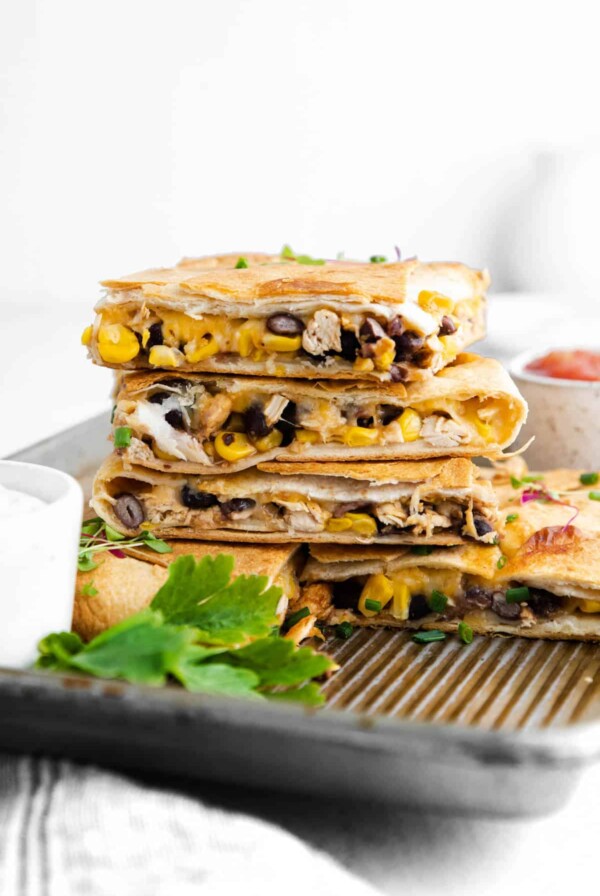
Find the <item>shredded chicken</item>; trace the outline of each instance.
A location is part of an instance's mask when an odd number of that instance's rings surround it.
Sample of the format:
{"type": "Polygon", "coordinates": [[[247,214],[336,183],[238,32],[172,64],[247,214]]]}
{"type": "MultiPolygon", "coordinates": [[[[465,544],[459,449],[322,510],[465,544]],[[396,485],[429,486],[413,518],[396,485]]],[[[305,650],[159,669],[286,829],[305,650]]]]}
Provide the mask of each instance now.
{"type": "Polygon", "coordinates": [[[221,428],[231,413],[232,401],[228,395],[221,393],[211,397],[208,393],[200,400],[198,411],[199,420],[198,435],[199,439],[205,439],[221,428]]]}
{"type": "Polygon", "coordinates": [[[316,312],[309,322],[303,334],[302,345],[306,352],[315,355],[321,355],[330,350],[341,352],[341,325],[338,316],[333,312],[327,309],[321,309],[316,312]]]}
{"type": "Polygon", "coordinates": [[[451,520],[429,508],[425,508],[421,513],[412,514],[407,518],[406,525],[414,527],[415,534],[425,534],[428,538],[432,535],[434,529],[444,528],[448,528],[452,526],[451,520]]]}
{"type": "Polygon", "coordinates": [[[191,461],[203,464],[210,464],[210,461],[199,441],[187,432],[174,429],[165,419],[164,414],[172,409],[179,408],[178,400],[170,398],[161,405],[154,404],[144,401],[138,401],[134,414],[129,415],[127,422],[136,434],[151,436],[160,450],[178,459],[191,461]]]}
{"type": "Polygon", "coordinates": [[[319,432],[324,433],[337,430],[346,423],[345,419],[336,405],[330,402],[324,401],[317,402],[319,403],[306,405],[299,404],[297,408],[297,420],[300,427],[304,428],[313,429],[319,432]]]}
{"type": "Polygon", "coordinates": [[[298,596],[289,607],[289,612],[293,612],[307,606],[310,613],[320,620],[326,619],[332,606],[332,596],[333,590],[331,585],[327,583],[313,583],[303,588],[298,596]]]}
{"type": "Polygon", "coordinates": [[[389,525],[400,528],[406,526],[407,515],[407,511],[399,504],[388,502],[377,507],[377,518],[385,525],[389,525]]]}
{"type": "Polygon", "coordinates": [[[276,394],[271,397],[265,405],[263,409],[265,420],[268,426],[274,426],[280,418],[288,403],[288,399],[276,394]]]}
{"type": "Polygon", "coordinates": [[[439,415],[434,414],[425,418],[420,430],[420,436],[430,445],[435,448],[448,449],[454,448],[469,440],[469,432],[453,420],[439,415]]]}
{"type": "Polygon", "coordinates": [[[294,626],[293,625],[283,637],[293,641],[296,645],[308,637],[309,637],[316,621],[316,616],[311,614],[301,619],[294,626]]]}

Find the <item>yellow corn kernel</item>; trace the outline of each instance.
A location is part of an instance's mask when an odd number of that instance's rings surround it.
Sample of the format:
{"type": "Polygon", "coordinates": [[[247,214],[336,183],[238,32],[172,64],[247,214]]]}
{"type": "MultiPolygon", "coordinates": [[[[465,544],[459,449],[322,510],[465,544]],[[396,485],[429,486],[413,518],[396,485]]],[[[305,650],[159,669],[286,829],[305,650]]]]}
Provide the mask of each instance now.
{"type": "Polygon", "coordinates": [[[149,362],[152,366],[164,368],[169,367],[178,367],[182,362],[182,358],[181,353],[174,349],[165,345],[157,345],[150,348],[149,358],[149,362]]]}
{"type": "Polygon", "coordinates": [[[120,324],[102,325],[98,332],[98,350],[103,360],[114,364],[125,363],[132,360],[138,355],[140,348],[136,335],[132,330],[120,324]]]}
{"type": "Polygon", "coordinates": [[[455,359],[458,353],[457,339],[452,335],[440,336],[439,338],[443,346],[442,355],[444,362],[448,363],[455,359]]]}
{"type": "Polygon", "coordinates": [[[579,599],[579,610],[585,613],[600,613],[600,601],[587,600],[579,599]]]}
{"type": "Polygon", "coordinates": [[[408,620],[411,597],[411,593],[407,583],[396,580],[393,583],[393,597],[391,609],[391,613],[394,618],[402,620],[408,620]]]}
{"type": "Polygon", "coordinates": [[[203,444],[203,448],[205,452],[211,460],[216,460],[216,453],[213,442],[207,439],[203,444]]]}
{"type": "Polygon", "coordinates": [[[405,442],[412,442],[419,438],[422,422],[420,414],[412,408],[406,408],[398,419],[399,424],[401,428],[402,434],[405,442]]]}
{"type": "Polygon", "coordinates": [[[93,329],[92,325],[88,325],[83,331],[81,337],[81,345],[87,346],[91,343],[93,329]]]}
{"type": "Polygon", "coordinates": [[[246,435],[242,433],[232,432],[222,432],[217,435],[214,441],[215,449],[219,456],[230,462],[235,462],[250,456],[257,451],[249,441],[246,435]]]}
{"type": "Polygon", "coordinates": [[[302,429],[297,429],[295,432],[295,437],[298,442],[303,443],[308,443],[312,444],[317,443],[320,439],[319,433],[310,430],[302,429]]]}
{"type": "Polygon", "coordinates": [[[370,428],[355,426],[345,426],[342,435],[342,442],[350,447],[361,447],[374,444],[378,441],[379,435],[379,430],[374,428],[370,428]]]}
{"type": "Polygon", "coordinates": [[[301,347],[303,338],[299,335],[290,337],[282,336],[268,332],[264,334],[262,342],[265,349],[271,352],[289,352],[298,351],[301,347]]]}
{"type": "Polygon", "coordinates": [[[227,430],[231,432],[245,433],[246,429],[245,420],[243,414],[236,412],[231,414],[227,421],[227,430]]]}
{"type": "Polygon", "coordinates": [[[417,302],[421,308],[429,313],[442,312],[446,314],[453,311],[455,303],[452,299],[434,291],[422,290],[419,294],[417,302]]]}
{"type": "Polygon", "coordinates": [[[330,518],[325,525],[326,531],[335,533],[339,532],[346,531],[352,528],[352,521],[345,517],[338,518],[330,518]]]}
{"type": "Polygon", "coordinates": [[[248,320],[238,328],[234,345],[234,349],[243,357],[249,357],[253,350],[260,347],[263,332],[261,324],[257,321],[252,321],[248,320]]]}
{"type": "Polygon", "coordinates": [[[374,370],[374,364],[372,359],[368,358],[357,358],[354,362],[353,366],[355,370],[362,372],[369,372],[374,370]]]}
{"type": "Polygon", "coordinates": [[[396,350],[395,346],[388,348],[388,349],[375,358],[375,366],[377,370],[382,371],[390,370],[389,369],[395,359],[396,350]]]}
{"type": "Polygon", "coordinates": [[[153,454],[157,457],[163,460],[172,462],[181,460],[181,458],[176,457],[164,451],[158,447],[155,442],[153,449],[153,454]]]}
{"type": "Polygon", "coordinates": [[[352,521],[352,530],[363,537],[374,537],[377,533],[377,526],[375,520],[367,514],[361,513],[348,513],[344,516],[352,521]]]}
{"type": "Polygon", "coordinates": [[[146,349],[148,342],[150,338],[150,331],[148,328],[144,328],[144,329],[142,333],[142,347],[146,349]]]}
{"type": "Polygon", "coordinates": [[[482,438],[487,442],[493,441],[494,435],[493,429],[490,424],[483,421],[475,414],[473,418],[473,422],[477,431],[482,438]]]}
{"type": "Polygon", "coordinates": [[[215,354],[219,351],[219,346],[217,340],[209,334],[208,334],[199,341],[193,340],[185,345],[184,350],[186,358],[189,363],[196,363],[205,359],[215,354]]]}
{"type": "Polygon", "coordinates": [[[389,602],[393,596],[394,590],[391,580],[381,573],[370,576],[364,586],[358,602],[358,609],[363,615],[368,617],[377,615],[389,602]],[[380,610],[368,609],[365,605],[367,600],[377,601],[380,605],[380,610]]]}
{"type": "Polygon", "coordinates": [[[261,452],[269,451],[280,446],[284,435],[277,429],[273,429],[269,434],[259,439],[255,439],[254,442],[255,447],[261,452]]]}

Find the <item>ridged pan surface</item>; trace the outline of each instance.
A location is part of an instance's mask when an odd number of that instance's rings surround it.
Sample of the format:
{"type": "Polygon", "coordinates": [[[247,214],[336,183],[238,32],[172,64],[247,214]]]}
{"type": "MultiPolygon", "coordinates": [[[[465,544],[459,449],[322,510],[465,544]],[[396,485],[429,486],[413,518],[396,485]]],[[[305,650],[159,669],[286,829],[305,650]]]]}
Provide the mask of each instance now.
{"type": "Polygon", "coordinates": [[[521,638],[475,638],[472,644],[466,645],[453,635],[444,641],[421,645],[414,643],[410,633],[357,628],[348,640],[332,639],[322,646],[341,667],[324,687],[329,708],[420,721],[473,725],[487,729],[506,730],[560,726],[600,719],[600,646],[596,644],[560,641],[538,641],[521,638]]]}

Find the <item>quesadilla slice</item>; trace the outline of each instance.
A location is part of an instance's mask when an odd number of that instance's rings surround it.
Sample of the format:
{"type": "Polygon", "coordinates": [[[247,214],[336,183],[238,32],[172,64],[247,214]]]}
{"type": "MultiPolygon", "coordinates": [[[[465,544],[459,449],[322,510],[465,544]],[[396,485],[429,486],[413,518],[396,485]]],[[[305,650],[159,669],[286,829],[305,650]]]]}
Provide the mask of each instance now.
{"type": "Polygon", "coordinates": [[[118,455],[107,458],[95,477],[91,504],[101,518],[121,533],[135,534],[146,527],[159,537],[262,542],[316,541],[348,543],[405,543],[458,544],[468,539],[491,544],[497,539],[495,498],[491,484],[478,478],[477,468],[467,458],[383,463],[260,463],[257,468],[218,477],[155,472],[139,466],[126,466],[118,455]]]}
{"type": "Polygon", "coordinates": [[[281,377],[361,379],[402,382],[428,377],[452,361],[460,351],[484,335],[484,296],[490,276],[457,263],[420,263],[416,259],[394,263],[325,262],[320,264],[302,264],[279,256],[244,255],[245,267],[238,267],[240,256],[233,255],[183,261],[171,269],[155,269],[103,282],[107,292],[96,307],[96,322],[85,330],[82,339],[95,363],[120,369],[163,369],[281,377]]]}
{"type": "Polygon", "coordinates": [[[296,601],[299,591],[297,572],[301,561],[299,545],[255,546],[244,546],[222,543],[205,543],[180,541],[171,543],[172,553],[161,554],[142,548],[125,548],[126,557],[116,557],[106,552],[96,568],[88,572],[78,572],[72,627],[86,642],[106,629],[148,606],[168,577],[168,565],[181,556],[190,554],[198,560],[207,555],[227,554],[234,556],[234,575],[266,575],[270,583],[282,588],[282,596],[277,610],[282,622],[290,602],[296,601]],[[92,597],[89,592],[90,586],[95,590],[92,597]]]}
{"type": "Polygon", "coordinates": [[[417,383],[380,385],[360,382],[282,380],[233,376],[156,372],[122,376],[114,418],[115,442],[126,465],[135,464],[162,471],[208,474],[239,471],[271,459],[300,462],[313,461],[411,459],[449,455],[497,457],[515,438],[527,414],[526,405],[507,373],[497,361],[464,353],[435,376],[417,383]]]}

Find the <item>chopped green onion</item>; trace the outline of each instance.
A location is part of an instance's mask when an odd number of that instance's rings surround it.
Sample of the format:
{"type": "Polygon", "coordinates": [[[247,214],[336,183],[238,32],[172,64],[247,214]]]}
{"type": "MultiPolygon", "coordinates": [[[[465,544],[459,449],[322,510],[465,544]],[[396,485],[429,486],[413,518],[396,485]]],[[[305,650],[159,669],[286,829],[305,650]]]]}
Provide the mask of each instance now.
{"type": "Polygon", "coordinates": [[[129,446],[131,442],[132,431],[130,427],[116,427],[114,434],[114,444],[115,448],[125,448],[129,446]]]}
{"type": "Polygon", "coordinates": [[[543,474],[539,474],[537,475],[529,475],[523,476],[521,481],[524,483],[533,483],[538,482],[543,480],[543,474]]]}
{"type": "Polygon", "coordinates": [[[349,621],[345,621],[337,625],[336,624],[334,631],[336,636],[345,639],[349,639],[353,632],[353,627],[349,621]]]}
{"type": "Polygon", "coordinates": [[[387,262],[387,258],[385,256],[379,255],[374,255],[370,257],[370,262],[373,263],[383,263],[387,262]]]}
{"type": "Polygon", "coordinates": [[[80,591],[86,596],[91,597],[95,597],[99,593],[97,588],[94,587],[93,581],[85,584],[80,591]]]}
{"type": "Polygon", "coordinates": [[[117,407],[116,405],[113,405],[111,413],[110,423],[112,424],[113,423],[115,414],[117,407]]]}
{"type": "Polygon", "coordinates": [[[437,613],[443,613],[448,602],[448,597],[444,593],[437,590],[433,590],[428,602],[431,610],[437,613]]]}
{"type": "Polygon", "coordinates": [[[597,472],[590,472],[588,473],[582,473],[579,478],[582,485],[597,485],[599,477],[597,472]]]}
{"type": "Polygon", "coordinates": [[[310,610],[306,606],[295,612],[288,617],[286,621],[286,625],[288,629],[294,626],[298,622],[310,615],[310,610]]]}
{"type": "Polygon", "coordinates": [[[248,268],[248,263],[245,257],[240,257],[237,262],[235,266],[235,269],[244,269],[248,268]]]}
{"type": "Polygon", "coordinates": [[[372,611],[377,613],[381,611],[381,602],[373,599],[367,598],[365,601],[365,609],[372,611]]]}
{"type": "Polygon", "coordinates": [[[515,521],[519,518],[519,514],[517,513],[510,513],[506,518],[506,523],[509,524],[515,521]]]}
{"type": "Polygon", "coordinates": [[[497,563],[497,569],[499,570],[503,569],[506,564],[508,559],[506,556],[502,555],[499,559],[497,563]]]}
{"type": "Polygon", "coordinates": [[[458,634],[461,640],[466,644],[471,644],[473,640],[473,630],[466,622],[462,621],[458,625],[458,634]]]}
{"type": "Polygon", "coordinates": [[[518,587],[507,589],[505,596],[507,603],[517,603],[526,602],[530,596],[530,592],[528,586],[522,586],[518,587]]]}
{"type": "Polygon", "coordinates": [[[511,475],[510,480],[511,484],[513,488],[517,489],[521,487],[522,483],[522,481],[516,477],[511,475]]]}
{"type": "Polygon", "coordinates": [[[440,630],[432,629],[434,630],[416,632],[412,637],[413,642],[422,644],[437,641],[445,640],[446,634],[440,630]]]}
{"type": "Polygon", "coordinates": [[[590,491],[587,497],[591,500],[600,501],[600,491],[590,491]]]}
{"type": "Polygon", "coordinates": [[[114,542],[119,541],[123,541],[126,537],[111,527],[107,524],[105,524],[105,535],[108,540],[114,542]]]}
{"type": "Polygon", "coordinates": [[[411,548],[411,553],[421,556],[426,556],[432,553],[433,549],[432,547],[425,545],[413,545],[411,548]]]}

